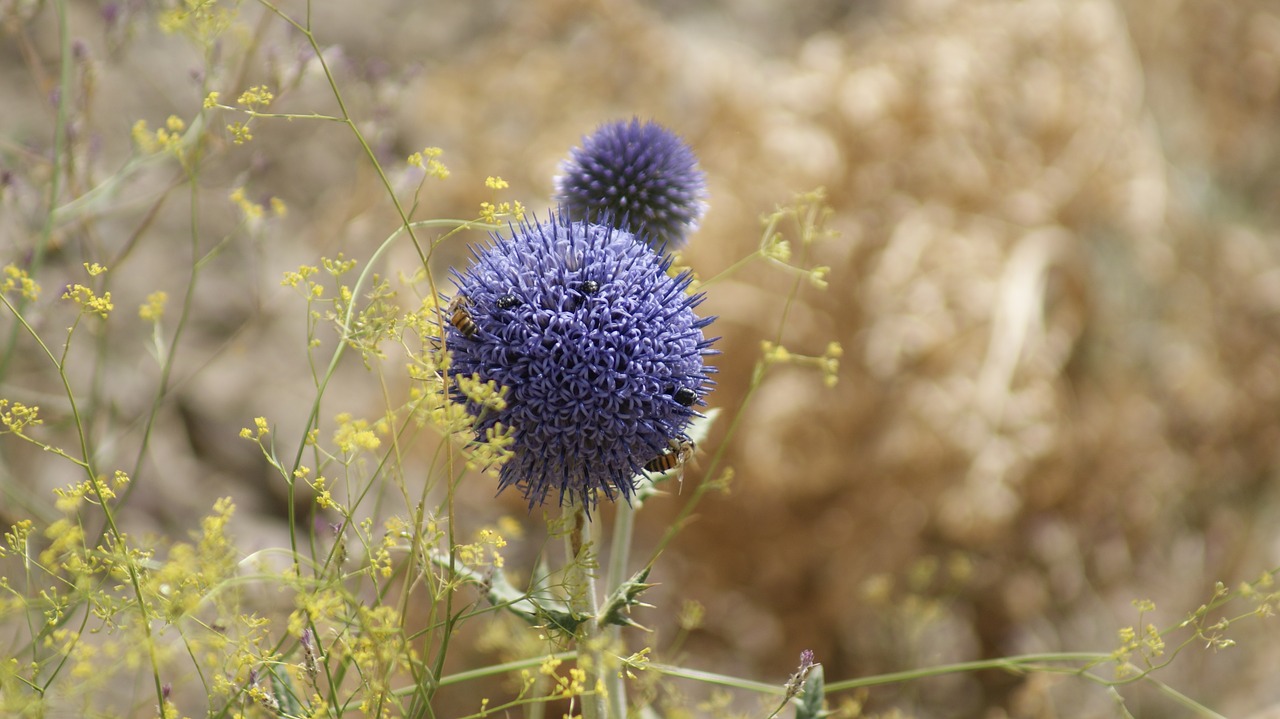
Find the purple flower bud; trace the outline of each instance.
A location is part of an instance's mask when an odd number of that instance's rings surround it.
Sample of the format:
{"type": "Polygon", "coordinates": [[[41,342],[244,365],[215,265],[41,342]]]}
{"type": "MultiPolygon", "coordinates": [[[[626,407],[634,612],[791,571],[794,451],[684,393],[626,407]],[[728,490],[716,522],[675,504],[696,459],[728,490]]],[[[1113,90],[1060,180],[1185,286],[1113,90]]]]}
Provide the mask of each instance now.
{"type": "Polygon", "coordinates": [[[557,197],[574,220],[608,221],[632,233],[658,250],[675,250],[686,244],[688,234],[695,230],[706,208],[705,176],[689,146],[679,137],[659,124],[632,119],[603,125],[584,140],[561,165],[561,175],[555,179],[557,197]]]}

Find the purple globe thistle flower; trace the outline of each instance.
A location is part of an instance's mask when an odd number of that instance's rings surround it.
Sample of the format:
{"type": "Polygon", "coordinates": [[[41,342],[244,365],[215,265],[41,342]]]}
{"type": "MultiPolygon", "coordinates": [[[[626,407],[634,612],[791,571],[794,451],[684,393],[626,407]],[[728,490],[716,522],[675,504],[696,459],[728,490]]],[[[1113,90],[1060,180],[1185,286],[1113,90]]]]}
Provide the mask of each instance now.
{"type": "Polygon", "coordinates": [[[566,496],[579,498],[587,509],[594,506],[598,488],[612,501],[616,493],[629,501],[635,477],[645,465],[688,439],[684,432],[711,383],[704,357],[715,353],[701,330],[715,318],[699,318],[694,310],[704,297],[687,294],[691,275],[668,276],[670,259],[658,256],[629,233],[604,225],[573,221],[562,211],[546,223],[526,222],[512,228],[509,240],[495,234],[492,243],[476,251],[474,261],[465,272],[453,271],[456,288],[445,339],[452,356],[451,372],[456,376],[472,376],[508,388],[506,409],[495,411],[469,405],[476,418],[477,437],[499,423],[514,430],[513,457],[501,467],[499,490],[517,486],[533,508],[554,493],[562,505],[566,496]]]}
{"type": "Polygon", "coordinates": [[[561,163],[561,175],[555,179],[557,198],[575,220],[609,221],[636,235],[658,251],[679,249],[686,243],[687,235],[695,230],[706,208],[706,179],[691,149],[681,138],[657,123],[634,119],[602,125],[561,163]]]}

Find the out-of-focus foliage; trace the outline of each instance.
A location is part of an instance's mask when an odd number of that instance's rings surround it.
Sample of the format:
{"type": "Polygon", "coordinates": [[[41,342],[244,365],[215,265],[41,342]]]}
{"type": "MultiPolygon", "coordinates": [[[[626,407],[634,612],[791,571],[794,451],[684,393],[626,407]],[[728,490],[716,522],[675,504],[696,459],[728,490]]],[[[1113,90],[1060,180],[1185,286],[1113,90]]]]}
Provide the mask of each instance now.
{"type": "MultiPolygon", "coordinates": [[[[703,602],[706,618],[685,645],[700,665],[743,676],[786,676],[799,649],[814,648],[828,680],[978,657],[1113,646],[1136,597],[1154,597],[1166,626],[1204,602],[1218,579],[1232,586],[1278,564],[1280,484],[1280,7],[1267,0],[907,0],[903,2],[651,3],[550,0],[425,3],[316,3],[314,25],[377,154],[396,159],[427,145],[444,147],[454,179],[431,194],[431,212],[465,215],[489,199],[482,178],[500,173],[531,208],[550,195],[555,166],[586,130],[615,117],[654,117],[687,138],[708,175],[710,209],[684,259],[707,274],[749,252],[759,237],[759,213],[798,191],[825,185],[840,238],[821,245],[830,289],[804,293],[788,324],[787,347],[818,356],[832,339],[844,346],[839,384],[829,389],[810,372],[781,370],[751,403],[731,455],[735,493],[708,502],[653,576],[652,603],[703,602]]],[[[235,432],[267,402],[285,425],[304,421],[296,357],[263,357],[248,350],[263,337],[291,336],[304,348],[302,321],[278,295],[279,268],[376,245],[397,222],[359,151],[324,123],[254,122],[253,139],[206,172],[288,204],[284,237],[218,253],[193,303],[221,321],[196,324],[169,419],[152,438],[152,461],[167,471],[130,509],[158,529],[186,525],[233,487],[242,518],[270,546],[281,544],[284,497],[235,432]],[[259,293],[240,292],[244,278],[257,278],[259,293]]],[[[126,2],[108,23],[94,4],[72,4],[71,28],[84,45],[76,88],[102,132],[83,142],[85,180],[114,168],[129,154],[129,129],[139,117],[160,128],[174,109],[199,101],[196,55],[126,2]]],[[[26,148],[44,135],[53,77],[37,88],[28,79],[54,66],[53,17],[16,2],[34,44],[0,42],[0,96],[5,108],[0,190],[0,242],[14,247],[38,222],[39,189],[22,169],[39,164],[26,148]]],[[[988,673],[873,690],[866,703],[929,716],[972,716],[996,705],[1019,717],[1110,713],[1106,692],[988,673]]],[[[718,285],[706,304],[724,338],[713,405],[735,411],[785,280],[754,269],[718,285]]],[[[1272,674],[1280,644],[1264,633],[1222,653],[1187,654],[1164,679],[1233,717],[1279,702],[1272,674]]],[[[294,37],[266,22],[260,44],[231,68],[287,94],[272,110],[321,106],[330,90],[294,37]]],[[[95,232],[67,229],[56,238],[126,258],[136,242],[188,236],[189,208],[173,197],[131,237],[148,205],[125,198],[93,212],[95,232]]],[[[141,339],[94,384],[101,407],[132,417],[151,400],[141,339]]],[[[188,247],[119,264],[115,306],[136,307],[192,262],[188,247]]],[[[17,451],[4,458],[30,497],[68,480],[24,471],[40,459],[17,451]]],[[[230,204],[200,218],[210,245],[243,221],[230,204]]],[[[492,493],[487,480],[469,484],[463,498],[483,514],[492,493]]],[[[457,242],[440,247],[440,269],[466,256],[457,242]]],[[[390,261],[410,273],[417,260],[407,250],[390,261]]],[[[640,525],[640,544],[665,528],[640,525]]],[[[155,194],[172,178],[149,175],[155,194]]],[[[212,180],[203,200],[226,195],[212,180]]]]}

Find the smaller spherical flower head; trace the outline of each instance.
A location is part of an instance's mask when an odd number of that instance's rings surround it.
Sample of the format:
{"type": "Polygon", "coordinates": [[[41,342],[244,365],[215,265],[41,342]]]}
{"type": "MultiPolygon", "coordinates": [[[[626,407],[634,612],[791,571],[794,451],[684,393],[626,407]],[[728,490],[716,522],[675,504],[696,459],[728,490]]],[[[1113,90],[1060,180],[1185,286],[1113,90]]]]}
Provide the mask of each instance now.
{"type": "Polygon", "coordinates": [[[687,236],[695,230],[706,208],[706,180],[693,152],[681,138],[659,124],[632,119],[603,125],[584,140],[561,165],[561,175],[556,178],[556,197],[573,219],[611,222],[639,237],[659,251],[678,249],[686,244],[687,236]]]}
{"type": "Polygon", "coordinates": [[[499,491],[515,485],[533,508],[551,496],[577,498],[588,508],[595,505],[597,489],[610,499],[630,497],[642,467],[686,438],[685,431],[712,382],[703,358],[714,353],[702,331],[714,318],[701,318],[694,312],[703,295],[688,295],[690,275],[668,276],[669,262],[628,233],[608,226],[574,221],[561,212],[546,223],[531,221],[513,227],[509,239],[497,234],[489,245],[475,252],[475,260],[465,272],[453,271],[457,290],[450,304],[466,316],[448,317],[445,341],[452,356],[451,372],[457,377],[475,376],[508,388],[506,407],[500,411],[469,404],[478,438],[498,424],[514,429],[513,457],[501,467],[499,491]]]}

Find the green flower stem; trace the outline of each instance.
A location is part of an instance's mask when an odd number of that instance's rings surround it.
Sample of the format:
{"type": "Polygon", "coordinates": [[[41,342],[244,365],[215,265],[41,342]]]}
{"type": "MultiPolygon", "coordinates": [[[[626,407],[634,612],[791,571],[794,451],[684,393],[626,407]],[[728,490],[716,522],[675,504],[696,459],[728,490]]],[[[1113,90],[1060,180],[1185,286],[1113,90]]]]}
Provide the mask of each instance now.
{"type": "Polygon", "coordinates": [[[570,611],[573,615],[587,617],[575,630],[577,664],[586,674],[584,684],[587,692],[583,695],[582,719],[602,719],[607,716],[603,693],[597,691],[604,666],[600,625],[597,618],[598,604],[593,564],[590,560],[591,552],[591,523],[580,498],[574,497],[563,513],[569,524],[566,536],[567,563],[564,580],[570,611]]]}
{"type": "Polygon", "coordinates": [[[825,686],[828,693],[866,687],[910,681],[943,675],[986,670],[1003,670],[1017,674],[1033,672],[1084,674],[1091,667],[1114,660],[1110,653],[1088,652],[1064,652],[1022,655],[941,665],[913,670],[889,673],[830,683],[825,686]],[[1063,664],[1077,666],[1054,666],[1063,664]]]}
{"type": "MultiPolygon", "coordinates": [[[[74,427],[78,436],[81,459],[75,458],[61,450],[49,449],[70,460],[85,472],[93,495],[102,510],[107,530],[113,540],[112,546],[119,548],[140,617],[157,698],[162,707],[164,703],[159,664],[151,623],[152,618],[142,585],[141,575],[135,559],[130,556],[125,534],[118,527],[111,501],[103,494],[90,445],[86,419],[77,402],[66,369],[67,357],[72,346],[72,337],[84,313],[80,315],[67,331],[67,338],[60,356],[54,354],[36,331],[20,313],[20,309],[11,304],[7,298],[0,299],[22,328],[28,333],[56,368],[66,396],[74,427]]],[[[40,693],[47,691],[59,674],[66,661],[66,654],[46,680],[40,693]]],[[[84,626],[83,621],[77,636],[82,634],[84,626]]],[[[59,9],[65,10],[65,6],[59,5],[59,9]]],[[[44,632],[52,629],[49,625],[44,632]]]]}
{"type": "Polygon", "coordinates": [[[1147,681],[1154,685],[1159,692],[1173,701],[1203,717],[1208,717],[1212,719],[1227,719],[1224,716],[1197,702],[1163,682],[1149,677],[1147,681]]]}
{"type": "MultiPolygon", "coordinates": [[[[463,683],[493,676],[497,676],[526,669],[534,669],[547,661],[547,656],[534,657],[452,674],[441,678],[438,683],[442,687],[463,683]]],[[[575,657],[572,652],[564,652],[550,655],[550,658],[565,660],[575,657]]]]}
{"type": "MultiPolygon", "coordinates": [[[[957,663],[858,678],[826,684],[826,694],[860,688],[900,683],[944,675],[985,670],[1003,670],[1018,674],[1033,672],[1083,674],[1089,667],[1112,660],[1111,654],[1092,652],[1077,653],[1052,653],[1025,655],[957,663]],[[1073,666],[1053,666],[1058,664],[1077,665],[1073,666]]],[[[687,679],[769,695],[784,696],[787,688],[780,684],[768,684],[720,674],[660,663],[644,663],[636,668],[657,672],[663,675],[687,679]]]]}
{"type": "MultiPolygon", "coordinates": [[[[1200,716],[1222,719],[1221,715],[1146,674],[1121,682],[1108,681],[1089,672],[1096,666],[1115,661],[1110,653],[1090,652],[1063,652],[1022,655],[949,664],[851,679],[825,685],[825,693],[829,695],[836,692],[890,684],[896,684],[945,675],[988,670],[1003,670],[1014,674],[1045,673],[1073,675],[1104,686],[1114,692],[1119,685],[1139,681],[1148,682],[1164,695],[1200,716]]],[[[665,676],[680,678],[768,695],[784,696],[787,688],[782,685],[763,683],[725,675],[666,664],[646,662],[634,665],[636,669],[656,672],[665,676]]]]}
{"type": "MultiPolygon", "coordinates": [[[[606,577],[606,586],[609,592],[615,591],[628,579],[627,570],[634,527],[636,509],[631,503],[622,502],[617,505],[612,545],[610,551],[610,560],[606,577]]],[[[622,673],[615,671],[608,671],[603,674],[604,685],[607,691],[607,699],[610,717],[621,719],[626,718],[626,688],[622,673]]],[[[627,654],[621,636],[621,626],[609,625],[605,634],[607,645],[611,651],[621,655],[627,654]]]]}
{"type": "MultiPolygon", "coordinates": [[[[27,270],[34,277],[43,265],[44,258],[53,235],[58,198],[62,190],[64,163],[68,172],[73,162],[63,154],[69,151],[67,129],[69,122],[68,106],[75,102],[71,90],[73,77],[72,72],[73,65],[67,3],[63,0],[54,4],[57,18],[59,49],[59,98],[56,109],[53,132],[53,149],[49,172],[48,209],[27,270]]],[[[3,353],[0,357],[0,378],[6,377],[9,364],[15,354],[19,329],[18,325],[12,325],[7,337],[3,353]]],[[[17,310],[19,314],[26,306],[29,300],[20,296],[17,301],[17,310]]]]}

